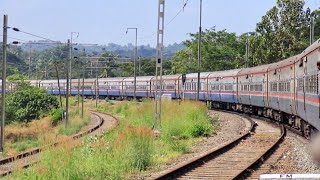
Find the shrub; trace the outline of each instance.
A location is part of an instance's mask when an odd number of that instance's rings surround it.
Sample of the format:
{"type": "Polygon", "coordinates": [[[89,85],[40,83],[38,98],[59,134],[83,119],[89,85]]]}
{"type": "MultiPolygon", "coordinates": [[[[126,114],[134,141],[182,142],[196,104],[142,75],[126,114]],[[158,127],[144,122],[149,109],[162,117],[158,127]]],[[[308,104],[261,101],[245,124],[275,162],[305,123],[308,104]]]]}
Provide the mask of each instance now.
{"type": "Polygon", "coordinates": [[[10,116],[10,121],[29,122],[33,119],[36,119],[40,117],[40,115],[46,113],[53,108],[57,108],[58,106],[58,102],[57,97],[48,94],[45,90],[35,87],[33,87],[29,85],[23,85],[23,88],[17,88],[18,90],[16,92],[9,94],[6,102],[7,106],[7,113],[9,118],[10,116]]]}
{"type": "Polygon", "coordinates": [[[52,122],[53,125],[57,125],[59,121],[61,121],[63,117],[63,110],[61,109],[52,109],[49,114],[50,114],[52,122]]]}

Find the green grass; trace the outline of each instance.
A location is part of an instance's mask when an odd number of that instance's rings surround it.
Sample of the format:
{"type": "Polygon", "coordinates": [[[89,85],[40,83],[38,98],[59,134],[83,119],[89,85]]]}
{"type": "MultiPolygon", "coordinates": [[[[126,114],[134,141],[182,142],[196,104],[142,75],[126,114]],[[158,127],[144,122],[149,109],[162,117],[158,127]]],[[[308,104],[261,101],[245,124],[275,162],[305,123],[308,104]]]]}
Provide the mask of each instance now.
{"type": "Polygon", "coordinates": [[[154,124],[154,106],[152,101],[145,101],[141,103],[135,102],[112,103],[108,102],[101,103],[97,108],[98,111],[112,113],[121,118],[119,126],[109,132],[102,138],[86,138],[82,146],[74,148],[69,144],[65,144],[64,146],[49,150],[42,153],[41,162],[26,171],[20,171],[12,175],[10,179],[111,179],[131,179],[130,174],[136,174],[144,171],[151,167],[155,167],[172,159],[188,151],[192,144],[199,141],[201,137],[215,132],[216,120],[208,117],[205,105],[200,103],[185,101],[180,104],[176,101],[168,102],[163,102],[163,111],[160,129],[161,133],[160,137],[154,137],[152,128],[154,124]]]}
{"type": "Polygon", "coordinates": [[[66,136],[72,135],[78,133],[81,129],[82,127],[86,126],[89,122],[89,116],[84,116],[83,120],[77,115],[72,115],[74,116],[70,116],[70,120],[71,119],[68,124],[66,128],[63,121],[61,123],[58,130],[59,134],[64,135],[68,135],[66,136]]]}
{"type": "Polygon", "coordinates": [[[14,140],[15,141],[11,143],[7,146],[10,148],[14,149],[18,152],[21,152],[26,150],[30,148],[39,146],[39,143],[38,138],[34,137],[31,137],[27,138],[21,138],[14,140]]]}

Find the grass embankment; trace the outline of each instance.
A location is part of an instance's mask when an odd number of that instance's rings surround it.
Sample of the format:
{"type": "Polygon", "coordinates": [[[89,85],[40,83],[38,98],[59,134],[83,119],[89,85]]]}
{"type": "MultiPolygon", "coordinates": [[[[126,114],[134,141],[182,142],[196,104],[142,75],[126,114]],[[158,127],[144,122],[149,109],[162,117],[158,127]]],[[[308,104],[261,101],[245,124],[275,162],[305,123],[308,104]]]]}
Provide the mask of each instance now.
{"type": "Polygon", "coordinates": [[[75,98],[71,98],[71,103],[69,116],[70,118],[67,128],[65,128],[64,122],[59,121],[56,125],[52,118],[53,117],[49,115],[36,120],[34,120],[29,123],[14,123],[10,124],[5,127],[5,155],[13,155],[31,148],[49,144],[62,139],[66,138],[66,136],[78,133],[82,127],[88,124],[89,120],[89,113],[86,109],[84,119],[81,118],[76,107],[75,98]]]}
{"type": "MultiPolygon", "coordinates": [[[[23,173],[23,171],[16,173],[10,178],[15,179],[122,179],[129,178],[132,173],[138,173],[152,167],[156,167],[160,164],[167,162],[173,158],[188,151],[192,144],[200,140],[202,136],[215,132],[217,122],[208,117],[205,105],[200,103],[185,101],[180,104],[176,101],[170,102],[163,102],[163,106],[161,128],[161,136],[155,137],[152,130],[154,117],[154,111],[153,102],[146,101],[142,103],[132,102],[107,102],[99,103],[98,111],[112,113],[121,118],[119,126],[108,133],[102,139],[91,138],[87,138],[80,147],[73,149],[69,143],[65,145],[42,153],[42,161],[38,164],[23,173]]],[[[91,107],[94,102],[90,102],[86,104],[91,107]]]]}

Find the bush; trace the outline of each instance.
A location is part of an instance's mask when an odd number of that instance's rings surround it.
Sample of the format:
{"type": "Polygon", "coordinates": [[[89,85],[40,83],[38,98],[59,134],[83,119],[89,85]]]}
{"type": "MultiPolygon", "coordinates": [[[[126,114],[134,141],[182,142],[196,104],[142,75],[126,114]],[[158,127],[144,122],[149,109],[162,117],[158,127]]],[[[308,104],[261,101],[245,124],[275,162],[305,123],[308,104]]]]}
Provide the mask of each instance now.
{"type": "Polygon", "coordinates": [[[52,122],[53,125],[57,125],[59,121],[61,121],[63,117],[63,110],[61,109],[52,109],[49,114],[50,114],[52,122]]]}
{"type": "Polygon", "coordinates": [[[7,106],[7,112],[9,119],[10,117],[10,122],[13,121],[26,122],[30,122],[31,120],[39,118],[41,114],[48,113],[51,109],[59,107],[58,106],[58,102],[57,97],[50,95],[44,90],[39,88],[24,84],[23,87],[19,87],[16,89],[18,90],[13,93],[9,94],[6,102],[7,106]]]}

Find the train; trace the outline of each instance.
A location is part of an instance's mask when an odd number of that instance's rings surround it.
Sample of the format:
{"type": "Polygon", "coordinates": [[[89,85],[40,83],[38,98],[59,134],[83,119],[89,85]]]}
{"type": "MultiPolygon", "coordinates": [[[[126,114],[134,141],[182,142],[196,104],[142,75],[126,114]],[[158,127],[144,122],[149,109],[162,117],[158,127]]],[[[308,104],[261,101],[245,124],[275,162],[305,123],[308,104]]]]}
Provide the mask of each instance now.
{"type": "MultiPolygon", "coordinates": [[[[294,56],[275,63],[246,68],[236,69],[223,71],[207,72],[200,73],[200,79],[199,100],[207,102],[211,107],[237,111],[271,118],[277,121],[285,124],[301,132],[305,137],[309,138],[314,134],[320,130],[319,69],[320,71],[320,38],[300,54],[294,56]]],[[[75,95],[82,94],[86,97],[93,97],[113,99],[132,99],[134,96],[134,77],[118,77],[114,78],[84,79],[85,80],[71,79],[71,95],[75,95]]],[[[163,75],[162,80],[162,93],[170,95],[173,99],[196,99],[198,83],[198,73],[192,73],[190,74],[163,75]]],[[[156,76],[143,76],[136,78],[136,98],[155,98],[156,76]]],[[[49,93],[55,95],[66,94],[66,79],[60,80],[60,92],[57,80],[30,80],[31,85],[46,89],[49,93]]]]}

